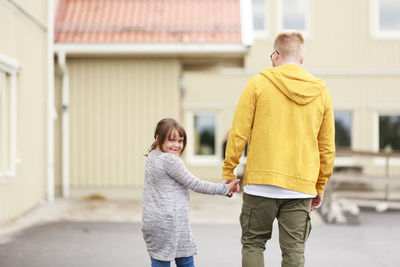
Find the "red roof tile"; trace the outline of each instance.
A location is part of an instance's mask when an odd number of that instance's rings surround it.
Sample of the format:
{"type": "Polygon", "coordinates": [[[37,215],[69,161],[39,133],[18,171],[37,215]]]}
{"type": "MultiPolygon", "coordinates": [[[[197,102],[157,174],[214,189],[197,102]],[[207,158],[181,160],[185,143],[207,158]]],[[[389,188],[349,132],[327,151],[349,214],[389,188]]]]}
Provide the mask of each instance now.
{"type": "Polygon", "coordinates": [[[241,34],[240,11],[240,0],[60,0],[55,21],[55,43],[171,43],[221,43],[238,44],[242,43],[241,34]]]}

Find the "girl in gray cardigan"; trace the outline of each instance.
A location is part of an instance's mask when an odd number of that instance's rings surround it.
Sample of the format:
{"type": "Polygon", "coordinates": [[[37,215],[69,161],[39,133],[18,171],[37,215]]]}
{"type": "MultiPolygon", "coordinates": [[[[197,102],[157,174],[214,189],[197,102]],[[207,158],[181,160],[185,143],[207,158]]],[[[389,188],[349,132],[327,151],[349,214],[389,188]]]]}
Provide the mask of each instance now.
{"type": "Polygon", "coordinates": [[[187,140],[185,131],[174,119],[163,119],[157,125],[154,136],[155,140],[151,147],[146,160],[143,198],[142,229],[144,239],[151,258],[152,267],[165,266],[170,266],[170,262],[175,260],[177,267],[190,267],[194,266],[193,257],[196,253],[196,246],[191,231],[189,221],[189,213],[190,209],[188,189],[205,194],[214,194],[224,195],[231,197],[237,185],[238,181],[227,184],[219,183],[213,183],[199,180],[188,171],[180,157],[186,145],[187,140]]]}

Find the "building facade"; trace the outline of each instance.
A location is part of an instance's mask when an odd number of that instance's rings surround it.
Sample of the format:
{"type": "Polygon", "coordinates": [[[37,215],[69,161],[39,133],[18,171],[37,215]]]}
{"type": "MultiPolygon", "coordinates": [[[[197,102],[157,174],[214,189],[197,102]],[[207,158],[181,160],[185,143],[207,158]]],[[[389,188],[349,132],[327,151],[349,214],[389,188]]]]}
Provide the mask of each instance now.
{"type": "MultiPolygon", "coordinates": [[[[190,15],[191,20],[172,13],[176,8],[150,1],[148,6],[140,8],[144,14],[170,14],[171,22],[153,21],[150,28],[149,21],[131,21],[121,29],[117,27],[105,34],[96,36],[83,21],[79,26],[68,23],[68,10],[73,8],[68,1],[62,1],[58,23],[61,37],[56,40],[55,50],[58,58],[65,58],[68,67],[70,92],[68,143],[59,142],[56,181],[59,188],[66,188],[65,184],[72,188],[133,188],[142,186],[144,155],[153,138],[152,133],[158,120],[164,117],[174,117],[184,124],[188,134],[188,145],[183,157],[189,169],[200,178],[219,182],[223,160],[223,144],[229,131],[237,102],[248,79],[263,69],[272,66],[269,57],[273,50],[272,43],[277,33],[284,29],[294,28],[304,32],[306,46],[305,69],[326,81],[335,111],[338,148],[361,151],[400,150],[395,133],[400,119],[400,61],[396,60],[400,54],[398,20],[389,10],[400,10],[397,3],[385,0],[358,1],[298,0],[275,0],[227,1],[217,2],[225,7],[226,13],[216,13],[209,18],[203,10],[220,10],[213,1],[202,1],[206,6],[189,9],[197,11],[190,15]],[[216,22],[212,18],[224,18],[221,28],[215,27],[206,34],[201,31],[216,22]],[[249,24],[247,12],[250,1],[252,6],[249,24]],[[240,37],[234,37],[235,26],[240,37]]],[[[337,157],[335,166],[359,166],[367,173],[380,175],[385,167],[385,160],[378,158],[337,157]]],[[[63,69],[57,65],[59,132],[58,139],[65,140],[61,122],[67,106],[61,102],[63,69]]],[[[391,174],[399,174],[400,161],[394,158],[391,162],[391,174]]],[[[81,10],[90,11],[90,7],[81,6],[81,10]]],[[[101,25],[100,32],[107,26],[101,25]]],[[[188,1],[192,4],[200,1],[188,1]]]]}
{"type": "Polygon", "coordinates": [[[67,196],[83,188],[101,189],[131,189],[141,187],[143,183],[145,155],[154,139],[153,132],[158,121],[166,117],[172,117],[184,124],[188,112],[186,104],[186,75],[187,71],[205,75],[222,67],[242,65],[252,39],[250,1],[229,0],[215,1],[155,1],[79,1],[59,0],[55,25],[56,85],[57,112],[56,141],[56,187],[62,195],[67,196]]]}
{"type": "MultiPolygon", "coordinates": [[[[222,144],[230,128],[237,102],[244,87],[249,78],[265,68],[272,67],[269,56],[273,51],[273,42],[275,37],[281,30],[293,28],[302,31],[305,37],[306,51],[303,67],[311,73],[325,81],[332,97],[336,126],[336,144],[338,149],[375,152],[382,150],[400,152],[400,60],[400,20],[399,16],[400,8],[398,1],[378,0],[335,1],[323,0],[253,0],[254,43],[250,48],[243,62],[232,63],[230,67],[216,66],[200,73],[190,70],[184,72],[184,82],[186,86],[185,105],[185,126],[191,132],[188,146],[195,146],[197,135],[203,131],[201,124],[195,121],[209,120],[209,131],[215,132],[215,140],[211,142],[204,141],[204,146],[215,146],[211,153],[189,148],[185,157],[192,170],[201,177],[218,180],[222,172],[222,144]]],[[[365,174],[383,176],[385,172],[386,162],[384,158],[339,156],[335,161],[336,167],[360,167],[365,174]]],[[[400,158],[392,158],[390,162],[390,176],[400,176],[400,158]]]]}
{"type": "MultiPolygon", "coordinates": [[[[1,203],[0,224],[13,220],[33,208],[44,199],[52,200],[57,195],[67,196],[79,189],[109,190],[136,189],[142,187],[145,155],[153,140],[154,127],[159,120],[166,117],[175,118],[185,126],[188,136],[188,145],[183,157],[188,168],[200,178],[212,181],[220,181],[223,159],[223,144],[227,137],[238,100],[249,78],[265,68],[271,67],[269,56],[273,51],[272,44],[277,33],[286,28],[296,28],[304,33],[306,45],[305,69],[324,80],[332,97],[336,123],[336,143],[338,148],[361,151],[400,151],[400,22],[398,1],[384,0],[331,1],[327,0],[272,0],[114,1],[75,1],[71,0],[47,1],[0,1],[0,31],[2,38],[0,45],[0,193],[1,203]],[[54,44],[52,29],[54,19],[54,44]]],[[[361,167],[365,174],[380,175],[385,171],[385,159],[381,157],[336,157],[336,166],[361,167]]],[[[390,176],[400,176],[400,160],[390,159],[390,176]]]]}
{"type": "Polygon", "coordinates": [[[0,3],[0,34],[1,38],[0,47],[0,200],[0,226],[19,217],[38,205],[40,201],[46,198],[47,172],[47,117],[48,81],[48,0],[32,1],[2,1],[0,3]]]}

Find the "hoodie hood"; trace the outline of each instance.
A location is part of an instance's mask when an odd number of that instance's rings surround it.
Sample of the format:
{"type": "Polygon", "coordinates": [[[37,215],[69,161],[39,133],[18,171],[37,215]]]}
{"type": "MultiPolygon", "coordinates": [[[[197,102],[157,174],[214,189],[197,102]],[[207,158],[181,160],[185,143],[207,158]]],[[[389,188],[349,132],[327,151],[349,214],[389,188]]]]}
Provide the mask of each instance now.
{"type": "Polygon", "coordinates": [[[310,74],[301,67],[296,65],[288,64],[281,66],[265,69],[259,73],[264,76],[279,90],[290,99],[294,102],[299,105],[305,105],[313,101],[316,97],[320,96],[323,91],[326,87],[325,83],[321,80],[310,74]]]}

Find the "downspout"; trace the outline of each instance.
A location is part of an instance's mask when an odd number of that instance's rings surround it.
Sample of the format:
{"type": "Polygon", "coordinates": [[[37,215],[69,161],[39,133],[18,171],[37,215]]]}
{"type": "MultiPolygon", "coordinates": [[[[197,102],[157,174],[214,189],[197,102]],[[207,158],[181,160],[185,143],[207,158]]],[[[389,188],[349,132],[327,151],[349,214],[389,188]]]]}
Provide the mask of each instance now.
{"type": "Polygon", "coordinates": [[[47,105],[47,199],[49,202],[53,202],[55,197],[55,172],[54,139],[54,124],[57,114],[55,109],[54,96],[54,33],[53,29],[54,27],[54,0],[48,0],[48,32],[47,30],[48,38],[48,56],[47,54],[48,60],[47,64],[48,72],[48,77],[47,84],[48,82],[47,105]]]}
{"type": "Polygon", "coordinates": [[[70,155],[69,146],[69,109],[68,111],[69,103],[69,71],[66,62],[66,54],[64,50],[57,52],[58,63],[60,68],[62,72],[62,130],[62,196],[66,198],[70,196],[70,163],[69,159],[70,155]]]}
{"type": "Polygon", "coordinates": [[[185,96],[186,92],[186,88],[184,82],[182,66],[181,64],[181,72],[179,80],[179,117],[180,123],[182,123],[183,124],[185,120],[184,105],[185,96]]]}

